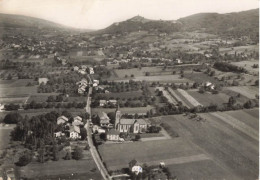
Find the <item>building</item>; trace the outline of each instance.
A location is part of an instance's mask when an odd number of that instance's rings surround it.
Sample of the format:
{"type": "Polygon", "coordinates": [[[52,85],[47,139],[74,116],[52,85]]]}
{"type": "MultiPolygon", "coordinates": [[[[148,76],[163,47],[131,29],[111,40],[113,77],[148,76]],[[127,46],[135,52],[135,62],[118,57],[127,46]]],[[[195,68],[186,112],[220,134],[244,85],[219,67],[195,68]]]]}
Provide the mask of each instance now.
{"type": "Polygon", "coordinates": [[[77,116],[73,118],[73,120],[72,125],[77,126],[83,125],[82,118],[79,116],[77,116]]]}
{"type": "Polygon", "coordinates": [[[119,109],[118,107],[115,113],[115,129],[119,131],[119,132],[128,133],[144,133],[146,132],[148,127],[150,124],[149,122],[143,119],[129,119],[121,118],[121,111],[120,113],[119,109]]]}
{"type": "Polygon", "coordinates": [[[119,141],[119,136],[120,132],[114,129],[110,129],[112,130],[108,131],[106,136],[107,138],[107,140],[112,141],[119,141]]]}
{"type": "Polygon", "coordinates": [[[55,132],[54,135],[56,138],[66,135],[60,131],[59,132],[55,132]]]}
{"type": "Polygon", "coordinates": [[[102,107],[107,104],[107,101],[105,100],[100,100],[99,102],[99,106],[102,107]]]}
{"type": "Polygon", "coordinates": [[[77,126],[69,126],[69,130],[67,131],[69,138],[74,139],[79,139],[81,137],[80,134],[80,128],[77,126]]]}
{"type": "Polygon", "coordinates": [[[116,105],[117,104],[117,100],[109,100],[108,102],[111,104],[116,105]]]}
{"type": "Polygon", "coordinates": [[[74,66],[73,69],[74,71],[78,71],[79,69],[79,67],[78,66],[74,66]]]}
{"type": "Polygon", "coordinates": [[[109,118],[105,112],[100,112],[99,111],[98,116],[100,122],[100,126],[103,127],[107,127],[109,125],[110,121],[110,119],[109,118]]]}
{"type": "Polygon", "coordinates": [[[44,85],[49,81],[48,78],[39,78],[38,81],[39,84],[42,84],[43,82],[44,85]]]}
{"type": "Polygon", "coordinates": [[[59,124],[63,124],[68,122],[68,118],[64,116],[61,116],[57,118],[57,122],[58,126],[59,124]]]}

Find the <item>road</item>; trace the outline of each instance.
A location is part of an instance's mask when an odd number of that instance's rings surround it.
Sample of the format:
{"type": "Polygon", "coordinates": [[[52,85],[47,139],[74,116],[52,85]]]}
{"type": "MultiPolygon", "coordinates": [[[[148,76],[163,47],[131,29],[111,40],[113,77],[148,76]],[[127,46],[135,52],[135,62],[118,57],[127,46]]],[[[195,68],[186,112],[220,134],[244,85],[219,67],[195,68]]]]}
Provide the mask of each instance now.
{"type": "Polygon", "coordinates": [[[94,145],[92,137],[92,131],[90,126],[91,118],[91,110],[90,106],[91,102],[91,97],[90,97],[92,93],[92,86],[91,88],[90,86],[89,91],[87,98],[86,112],[89,113],[90,117],[87,121],[87,122],[84,127],[86,128],[87,132],[87,138],[90,149],[91,154],[102,176],[104,180],[110,180],[112,179],[110,175],[108,174],[107,170],[104,166],[103,162],[102,162],[100,157],[95,146],[94,145]]]}

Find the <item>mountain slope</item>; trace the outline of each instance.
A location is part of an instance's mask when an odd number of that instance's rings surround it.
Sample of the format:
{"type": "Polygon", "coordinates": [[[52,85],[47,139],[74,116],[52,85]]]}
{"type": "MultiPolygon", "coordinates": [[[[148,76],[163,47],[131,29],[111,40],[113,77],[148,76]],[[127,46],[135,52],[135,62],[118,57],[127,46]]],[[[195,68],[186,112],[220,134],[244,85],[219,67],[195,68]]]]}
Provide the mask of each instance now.
{"type": "Polygon", "coordinates": [[[228,34],[236,36],[249,35],[257,36],[255,35],[258,34],[259,30],[259,9],[255,9],[253,10],[246,11],[235,13],[222,14],[214,13],[202,13],[193,15],[183,18],[178,19],[178,22],[181,22],[183,25],[183,30],[193,31],[196,30],[204,30],[204,31],[216,34],[228,34]]]}
{"type": "Polygon", "coordinates": [[[163,32],[168,33],[182,31],[196,31],[207,32],[215,34],[224,35],[232,35],[238,37],[245,36],[249,36],[253,38],[258,37],[259,27],[259,9],[252,10],[235,13],[220,14],[216,13],[201,13],[178,19],[177,21],[172,21],[152,20],[146,19],[140,16],[136,16],[128,20],[112,24],[112,25],[102,30],[96,31],[96,33],[104,33],[112,34],[128,32],[133,32],[141,30],[152,32],[163,32]]]}
{"type": "Polygon", "coordinates": [[[45,28],[66,28],[65,26],[49,21],[37,18],[26,16],[19,15],[5,14],[0,14],[0,27],[9,28],[40,28],[38,29],[45,28]]]}

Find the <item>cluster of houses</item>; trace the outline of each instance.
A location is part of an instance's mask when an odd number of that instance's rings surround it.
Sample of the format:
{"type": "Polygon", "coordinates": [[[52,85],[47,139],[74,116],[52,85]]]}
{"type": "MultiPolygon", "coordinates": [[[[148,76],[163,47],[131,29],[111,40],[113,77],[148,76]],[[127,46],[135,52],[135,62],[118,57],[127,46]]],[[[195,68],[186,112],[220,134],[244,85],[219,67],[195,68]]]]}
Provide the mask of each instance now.
{"type": "Polygon", "coordinates": [[[99,119],[100,125],[100,127],[96,126],[98,125],[93,126],[93,132],[104,133],[106,132],[106,139],[109,141],[122,141],[122,138],[119,137],[120,133],[133,134],[145,133],[147,132],[147,128],[151,125],[149,121],[145,119],[136,119],[134,118],[130,119],[126,118],[122,118],[122,116],[121,112],[118,107],[115,112],[115,123],[113,124],[110,123],[111,120],[105,112],[99,112],[97,115],[99,119]]]}
{"type": "Polygon", "coordinates": [[[83,78],[82,80],[76,83],[76,84],[78,87],[78,92],[79,94],[83,94],[87,91],[86,90],[87,87],[92,85],[94,87],[98,87],[99,83],[99,80],[93,80],[93,82],[86,80],[88,79],[83,78]]]}
{"type": "Polygon", "coordinates": [[[107,100],[109,101],[105,100],[100,100],[99,103],[100,108],[101,107],[105,107],[103,106],[111,104],[115,106],[117,104],[117,100],[107,100]]]}
{"type": "Polygon", "coordinates": [[[87,67],[86,65],[82,65],[79,67],[80,66],[75,66],[74,65],[73,70],[79,73],[84,75],[87,74],[92,74],[90,75],[94,74],[94,70],[93,67],[87,67]]]}
{"type": "Polygon", "coordinates": [[[65,136],[69,138],[74,140],[79,139],[81,138],[80,133],[80,125],[83,125],[83,121],[81,117],[79,116],[74,117],[72,123],[70,123],[68,118],[64,116],[61,116],[57,118],[57,125],[62,125],[64,128],[64,130],[62,131],[55,132],[54,135],[57,139],[58,138],[62,136],[65,136]]]}

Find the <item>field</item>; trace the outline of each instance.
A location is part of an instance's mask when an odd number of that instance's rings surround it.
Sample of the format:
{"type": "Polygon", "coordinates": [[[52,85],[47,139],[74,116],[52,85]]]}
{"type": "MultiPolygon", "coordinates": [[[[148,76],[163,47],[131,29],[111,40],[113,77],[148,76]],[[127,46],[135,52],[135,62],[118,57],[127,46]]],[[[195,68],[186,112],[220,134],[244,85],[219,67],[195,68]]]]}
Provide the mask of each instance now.
{"type": "Polygon", "coordinates": [[[168,88],[169,92],[172,96],[172,97],[176,99],[176,101],[183,103],[181,104],[189,108],[195,107],[177,90],[173,90],[172,88],[168,88]]]}
{"type": "Polygon", "coordinates": [[[237,93],[239,93],[244,96],[250,99],[255,99],[255,95],[259,95],[259,88],[255,86],[236,86],[234,87],[227,87],[226,89],[233,91],[237,93]]]}
{"type": "MultiPolygon", "coordinates": [[[[87,112],[84,110],[86,109],[80,109],[76,108],[78,109],[73,108],[69,109],[55,108],[56,109],[49,108],[51,109],[37,109],[25,110],[11,111],[14,112],[18,112],[23,116],[27,115],[29,117],[35,116],[41,114],[47,113],[53,111],[59,112],[61,115],[62,111],[66,110],[70,112],[73,116],[79,115],[79,114],[87,112]]],[[[3,118],[4,118],[6,114],[11,113],[6,111],[7,112],[0,112],[0,123],[3,118]]]]}
{"type": "Polygon", "coordinates": [[[222,103],[227,103],[230,96],[227,95],[223,93],[213,94],[206,92],[202,94],[197,91],[193,91],[190,90],[186,92],[198,101],[198,102],[204,106],[209,106],[211,104],[216,104],[220,106],[224,104],[222,103]]]}
{"type": "Polygon", "coordinates": [[[180,78],[180,75],[163,75],[161,76],[145,76],[135,77],[134,80],[141,81],[154,81],[165,82],[180,83],[192,82],[192,81],[185,78],[180,78]]]}
{"type": "Polygon", "coordinates": [[[99,146],[99,151],[103,160],[106,164],[109,170],[122,169],[120,168],[128,167],[128,163],[133,159],[136,159],[139,163],[156,164],[154,161],[161,161],[165,161],[170,160],[176,158],[184,157],[201,154],[200,150],[188,142],[181,138],[176,138],[169,140],[162,140],[154,142],[155,141],[139,142],[130,143],[116,144],[107,144],[99,146]]]}
{"type": "Polygon", "coordinates": [[[1,103],[17,103],[22,104],[26,102],[29,96],[29,95],[38,93],[37,92],[37,86],[26,86],[29,82],[33,83],[33,80],[29,79],[21,79],[17,80],[0,80],[0,99],[1,103]]]}
{"type": "MultiPolygon", "coordinates": [[[[204,122],[198,122],[183,116],[184,115],[170,116],[159,118],[163,122],[168,124],[184,139],[192,142],[195,144],[219,166],[218,168],[214,169],[214,172],[218,172],[220,167],[226,170],[229,174],[222,174],[220,178],[211,178],[214,179],[257,179],[258,175],[258,166],[259,168],[258,159],[259,155],[258,144],[258,109],[251,110],[243,110],[235,111],[198,114],[207,120],[204,122]],[[251,126],[257,127],[255,129],[251,126]]],[[[181,169],[181,167],[187,167],[185,165],[170,166],[173,173],[174,173],[177,167],[177,173],[181,177],[185,177],[197,179],[201,179],[198,172],[193,175],[191,174],[187,174],[187,168],[181,169]]],[[[197,167],[203,167],[205,166],[196,166],[197,162],[193,166],[188,164],[189,172],[196,172],[197,167]]],[[[208,169],[216,165],[209,165],[202,171],[206,173],[201,175],[203,180],[207,174],[206,172],[212,172],[208,169]]],[[[221,175],[217,173],[216,175],[221,175]]]]}
{"type": "MultiPolygon", "coordinates": [[[[120,108],[120,111],[123,113],[130,113],[128,114],[137,113],[148,113],[146,112],[150,110],[154,108],[153,107],[148,105],[147,107],[142,107],[126,108],[120,108]]],[[[107,112],[105,113],[111,112],[115,112],[115,109],[111,108],[91,108],[93,114],[95,114],[99,112],[100,111],[107,112]]]]}
{"type": "MultiPolygon", "coordinates": [[[[172,73],[174,69],[175,68],[170,67],[165,70],[161,69],[164,67],[144,67],[141,69],[137,68],[127,69],[117,69],[113,70],[113,76],[108,79],[110,81],[114,80],[115,81],[127,81],[130,79],[137,81],[152,81],[169,82],[180,83],[193,82],[185,78],[180,78],[180,75],[173,75],[172,73]],[[149,76],[146,76],[146,72],[149,72],[149,76]],[[134,75],[134,77],[131,77],[131,75],[134,75]],[[127,78],[125,77],[127,74],[127,78]]],[[[176,72],[178,73],[177,69],[176,72]]]]}
{"type": "Polygon", "coordinates": [[[128,92],[112,93],[105,93],[105,94],[103,93],[99,94],[103,97],[107,97],[108,98],[112,97],[116,99],[117,98],[122,98],[120,99],[125,98],[125,99],[129,98],[140,97],[142,96],[142,91],[130,91],[132,92],[128,92]]]}
{"type": "Polygon", "coordinates": [[[13,129],[15,127],[14,125],[4,126],[0,125],[0,154],[2,150],[8,147],[8,146],[10,139],[10,133],[13,129]]]}
{"type": "Polygon", "coordinates": [[[184,90],[182,89],[177,89],[177,90],[190,104],[195,107],[198,106],[202,105],[201,104],[189,94],[184,90]]]}
{"type": "Polygon", "coordinates": [[[214,84],[221,84],[221,82],[208,75],[201,72],[194,72],[192,73],[184,73],[184,77],[192,81],[199,83],[204,83],[208,81],[213,83],[214,84]]]}
{"type": "Polygon", "coordinates": [[[44,179],[61,179],[59,178],[66,179],[79,179],[84,178],[91,179],[102,179],[102,177],[97,168],[93,160],[78,160],[80,161],[72,160],[58,160],[60,161],[55,161],[49,162],[42,164],[39,163],[35,164],[30,164],[20,169],[20,177],[25,177],[31,179],[37,179],[35,178],[44,179]]]}
{"type": "Polygon", "coordinates": [[[246,61],[234,62],[230,63],[233,64],[237,66],[245,68],[245,69],[251,73],[257,73],[259,72],[259,68],[253,68],[252,66],[255,64],[259,65],[259,61],[257,60],[253,60],[255,61],[246,61]]]}

